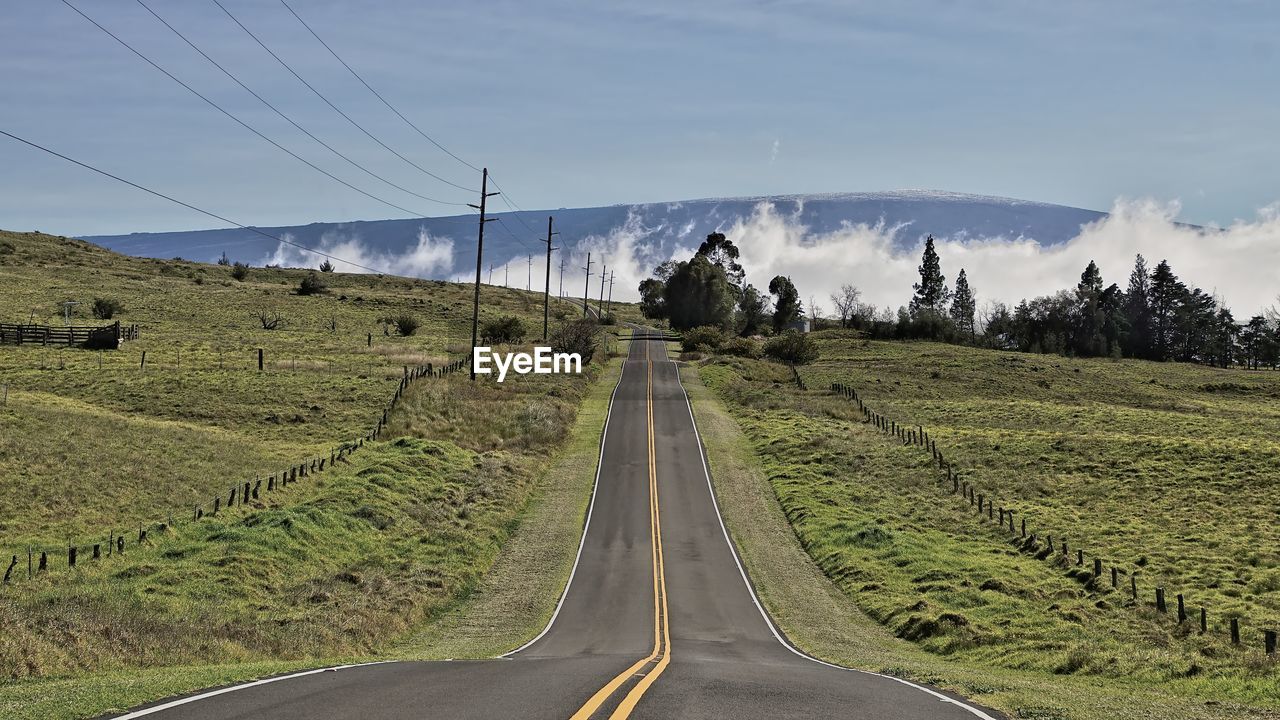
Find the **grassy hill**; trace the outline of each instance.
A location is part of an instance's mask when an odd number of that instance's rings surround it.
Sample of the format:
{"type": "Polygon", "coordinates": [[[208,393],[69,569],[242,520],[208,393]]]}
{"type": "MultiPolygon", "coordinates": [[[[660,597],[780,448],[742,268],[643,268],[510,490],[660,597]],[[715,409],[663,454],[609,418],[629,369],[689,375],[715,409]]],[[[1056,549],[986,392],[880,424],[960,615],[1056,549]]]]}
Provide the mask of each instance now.
{"type": "MultiPolygon", "coordinates": [[[[575,423],[581,407],[604,406],[609,340],[582,376],[532,376],[471,384],[464,373],[414,382],[390,417],[387,432],[330,469],[196,523],[191,512],[228,488],[320,455],[373,429],[407,366],[455,360],[470,348],[471,286],[364,275],[323,274],[330,290],[306,297],[295,292],[306,271],[257,268],[238,281],[229,267],[122,257],[86,243],[44,235],[0,233],[0,321],[62,324],[62,300],[79,300],[77,324],[102,324],[83,315],[95,297],[119,299],[121,323],[140,325],[140,338],[113,352],[0,344],[0,383],[10,387],[0,415],[0,551],[23,557],[13,582],[0,590],[0,710],[4,717],[77,717],[239,677],[385,652],[467,603],[568,446],[596,447],[599,423],[575,423]],[[66,545],[99,542],[124,534],[127,551],[66,568],[66,545]],[[51,569],[27,579],[26,548],[49,551],[51,569]],[[401,337],[385,320],[404,314],[421,321],[417,333],[401,337]],[[137,544],[137,525],[170,519],[173,525],[137,544]],[[280,328],[264,330],[257,316],[261,310],[285,318],[280,328]],[[257,349],[265,351],[266,368],[257,370],[257,349]]],[[[543,298],[534,293],[485,287],[483,317],[517,315],[540,336],[543,298]]],[[[494,630],[499,645],[544,620],[564,579],[556,566],[547,587],[494,630]]],[[[585,482],[563,496],[565,523],[578,528],[592,468],[573,467],[585,482]]],[[[552,312],[570,320],[582,312],[566,304],[552,312]]]]}
{"type": "MultiPolygon", "coordinates": [[[[737,358],[712,360],[699,373],[737,420],[802,545],[815,562],[867,616],[937,657],[991,671],[991,693],[1000,693],[1002,672],[1031,673],[1047,689],[1065,677],[1137,687],[1239,707],[1277,707],[1276,660],[1263,655],[1262,630],[1280,628],[1280,559],[1275,511],[1280,495],[1280,374],[1131,361],[1081,360],[994,352],[928,343],[881,343],[819,332],[822,359],[800,371],[808,390],[798,389],[787,367],[737,358]],[[927,451],[903,444],[865,424],[855,404],[828,392],[832,381],[854,386],[869,407],[909,427],[924,426],[967,483],[1027,521],[1041,545],[1023,550],[1020,538],[977,516],[969,502],[951,493],[927,451]],[[1070,542],[1070,557],[1043,554],[1045,534],[1070,542]],[[1176,622],[1175,593],[1184,593],[1191,619],[1176,622]],[[1154,588],[1167,588],[1169,613],[1154,610],[1154,588]],[[1242,645],[1231,644],[1227,629],[1232,616],[1241,621],[1242,645]],[[1104,559],[1103,581],[1092,581],[1092,558],[1104,559]],[[1209,632],[1198,631],[1199,607],[1207,607],[1209,632]],[[1129,596],[1130,576],[1137,573],[1139,602],[1129,596]],[[1111,566],[1120,568],[1118,591],[1110,587],[1111,566]],[[1075,565],[1076,547],[1087,552],[1084,566],[1075,565]]],[[[1040,699],[1061,701],[1037,717],[1106,717],[1079,709],[1061,687],[1040,699]]],[[[1038,712],[1026,694],[989,699],[996,706],[1038,712]]]]}

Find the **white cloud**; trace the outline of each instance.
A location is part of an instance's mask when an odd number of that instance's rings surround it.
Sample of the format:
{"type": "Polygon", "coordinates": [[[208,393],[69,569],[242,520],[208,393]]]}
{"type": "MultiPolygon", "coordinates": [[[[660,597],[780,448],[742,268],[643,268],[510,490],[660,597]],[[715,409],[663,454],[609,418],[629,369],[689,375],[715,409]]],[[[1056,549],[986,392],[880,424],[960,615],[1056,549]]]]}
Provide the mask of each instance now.
{"type": "MultiPolygon", "coordinates": [[[[981,300],[1000,300],[1008,303],[1074,286],[1090,259],[1100,265],[1105,281],[1125,287],[1136,253],[1143,253],[1150,267],[1165,258],[1184,282],[1215,294],[1239,316],[1247,317],[1274,303],[1280,283],[1280,205],[1262,209],[1254,221],[1238,221],[1223,230],[1205,230],[1176,223],[1179,204],[1117,200],[1108,217],[1084,227],[1076,237],[1059,245],[1042,246],[1032,238],[941,239],[936,243],[949,284],[963,267],[981,300]]],[[[901,228],[860,224],[829,233],[811,233],[793,216],[780,216],[769,203],[761,203],[752,215],[724,231],[741,250],[749,282],[762,288],[776,274],[790,275],[806,298],[814,294],[821,301],[842,284],[851,283],[862,289],[865,302],[896,308],[909,300],[912,284],[917,281],[921,247],[896,248],[894,238],[901,228]]]]}
{"type": "MultiPolygon", "coordinates": [[[[313,249],[336,258],[331,260],[337,272],[364,273],[372,272],[369,268],[390,274],[419,277],[433,277],[452,269],[453,240],[447,237],[433,237],[424,229],[420,228],[414,245],[401,253],[372,251],[363,243],[358,235],[347,235],[336,232],[327,232],[313,249]]],[[[319,265],[325,258],[287,243],[279,243],[271,255],[261,260],[261,264],[289,267],[314,267],[319,265]]],[[[287,233],[283,239],[293,241],[294,237],[287,233]]]]}

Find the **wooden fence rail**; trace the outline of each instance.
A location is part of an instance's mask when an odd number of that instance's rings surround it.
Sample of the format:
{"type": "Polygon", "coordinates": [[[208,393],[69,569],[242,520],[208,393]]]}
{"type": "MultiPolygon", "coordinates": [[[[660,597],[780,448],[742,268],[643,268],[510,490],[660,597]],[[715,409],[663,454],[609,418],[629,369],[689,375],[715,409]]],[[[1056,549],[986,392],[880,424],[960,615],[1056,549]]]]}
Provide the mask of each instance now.
{"type": "Polygon", "coordinates": [[[110,325],[98,327],[69,326],[59,327],[30,324],[8,324],[0,323],[0,344],[38,344],[44,346],[79,347],[90,349],[117,349],[123,341],[138,339],[138,325],[122,326],[119,321],[110,325]]]}
{"type": "MultiPolygon", "coordinates": [[[[1001,530],[1014,538],[1013,542],[1024,552],[1068,566],[1085,567],[1085,551],[1077,546],[1074,560],[1071,556],[1067,538],[1061,538],[1060,553],[1056,552],[1052,534],[1046,534],[1042,543],[1035,532],[1028,534],[1028,520],[1024,511],[1018,511],[1021,528],[1014,526],[1015,509],[1000,506],[998,520],[994,510],[998,502],[984,492],[978,492],[944,456],[934,440],[923,426],[918,425],[912,430],[869,408],[855,389],[834,381],[830,392],[856,403],[865,423],[893,437],[903,445],[919,447],[930,452],[939,472],[938,484],[949,487],[949,492],[960,497],[976,510],[978,518],[997,522],[1001,530]]],[[[1096,591],[1105,590],[1104,558],[1092,555],[1092,570],[1072,570],[1076,577],[1086,578],[1086,587],[1096,591]]],[[[1111,590],[1118,590],[1120,572],[1130,575],[1130,594],[1135,607],[1140,607],[1137,572],[1109,564],[1111,590]]],[[[1168,614],[1166,588],[1156,586],[1152,600],[1155,611],[1161,614],[1168,614]]],[[[1269,657],[1277,654],[1276,630],[1262,629],[1264,651],[1269,657]]],[[[1176,596],[1177,624],[1189,622],[1185,595],[1179,592],[1176,596]]],[[[1241,617],[1227,617],[1232,645],[1241,645],[1240,631],[1241,617]]],[[[1201,633],[1208,633],[1208,608],[1201,606],[1199,610],[1199,625],[1201,633]]]]}

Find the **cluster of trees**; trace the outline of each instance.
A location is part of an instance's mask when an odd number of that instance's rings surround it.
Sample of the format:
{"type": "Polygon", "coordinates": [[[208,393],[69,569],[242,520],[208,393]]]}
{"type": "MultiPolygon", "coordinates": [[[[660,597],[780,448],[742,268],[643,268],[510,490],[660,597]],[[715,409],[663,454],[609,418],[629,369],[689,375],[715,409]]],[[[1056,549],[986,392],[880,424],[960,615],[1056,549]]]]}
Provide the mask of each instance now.
{"type": "Polygon", "coordinates": [[[788,277],[779,275],[771,280],[765,293],[746,282],[738,248],[721,233],[711,233],[688,261],[666,261],[655,269],[654,276],[640,282],[641,312],[647,318],[667,321],[673,329],[682,331],[707,326],[744,337],[769,332],[780,332],[802,317],[804,311],[797,288],[788,277]]]}
{"type": "Polygon", "coordinates": [[[953,289],[948,287],[931,235],[927,240],[910,305],[898,309],[897,317],[858,302],[857,290],[848,285],[832,297],[843,325],[865,329],[872,337],[931,339],[1012,350],[1080,356],[1104,356],[1205,363],[1226,367],[1236,364],[1254,368],[1280,366],[1280,316],[1258,314],[1241,323],[1215,296],[1181,281],[1167,261],[1161,260],[1152,270],[1142,255],[1137,256],[1125,290],[1115,283],[1105,285],[1100,268],[1091,260],[1074,288],[1020,302],[1012,309],[1002,303],[990,303],[979,312],[975,294],[962,268],[953,289]]]}

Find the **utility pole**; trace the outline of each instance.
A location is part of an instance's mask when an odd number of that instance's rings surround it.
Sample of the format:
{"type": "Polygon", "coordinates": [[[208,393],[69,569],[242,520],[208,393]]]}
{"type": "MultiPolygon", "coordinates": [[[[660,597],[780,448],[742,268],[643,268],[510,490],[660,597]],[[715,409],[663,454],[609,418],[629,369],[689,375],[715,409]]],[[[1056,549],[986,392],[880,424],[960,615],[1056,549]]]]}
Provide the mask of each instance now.
{"type": "MultiPolygon", "coordinates": [[[[553,232],[553,217],[549,215],[548,222],[546,244],[547,248],[546,263],[546,274],[544,294],[544,325],[543,338],[544,342],[548,339],[549,319],[549,290],[551,259],[551,254],[554,249],[552,246],[552,236],[559,233],[553,232]]],[[[562,258],[561,268],[562,278],[563,276],[563,260],[562,258]]]]}
{"type": "Polygon", "coordinates": [[[589,289],[589,285],[591,276],[590,272],[591,264],[591,255],[589,251],[587,260],[587,264],[585,268],[586,274],[584,290],[584,318],[589,317],[588,309],[589,289]]]}
{"type": "Polygon", "coordinates": [[[602,264],[601,281],[600,297],[598,305],[598,309],[602,311],[604,304],[604,286],[607,275],[606,271],[608,266],[602,264]]]}
{"type": "Polygon", "coordinates": [[[560,270],[559,296],[562,300],[564,297],[563,285],[564,275],[564,271],[565,259],[563,254],[561,255],[560,270]]]}
{"type": "Polygon", "coordinates": [[[504,288],[509,287],[509,272],[510,260],[504,266],[504,288]]]}
{"type": "Polygon", "coordinates": [[[488,284],[492,286],[493,263],[491,262],[490,264],[488,280],[488,284]]]}
{"type": "Polygon", "coordinates": [[[606,316],[609,316],[611,313],[611,302],[612,290],[614,283],[614,274],[611,270],[609,280],[608,303],[606,307],[606,316]]]}
{"type": "Polygon", "coordinates": [[[527,285],[526,290],[531,292],[531,270],[532,258],[531,254],[527,256],[528,267],[527,274],[527,285]]]}
{"type": "MultiPolygon", "coordinates": [[[[486,218],[486,203],[487,197],[500,194],[487,192],[487,167],[482,169],[482,185],[479,205],[469,204],[468,205],[479,210],[476,276],[474,294],[472,332],[471,341],[473,358],[478,341],[478,320],[483,252],[483,239],[485,223],[494,219],[486,218]]],[[[470,363],[470,378],[474,382],[476,373],[474,363],[470,363]]]]}

